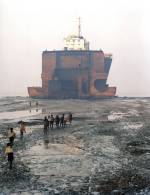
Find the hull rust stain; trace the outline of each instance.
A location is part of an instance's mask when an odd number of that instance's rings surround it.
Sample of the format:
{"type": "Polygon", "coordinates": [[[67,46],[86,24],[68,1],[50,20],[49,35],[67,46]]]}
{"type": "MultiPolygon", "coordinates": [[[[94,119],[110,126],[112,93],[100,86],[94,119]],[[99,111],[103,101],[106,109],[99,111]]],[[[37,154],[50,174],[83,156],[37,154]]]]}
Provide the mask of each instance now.
{"type": "Polygon", "coordinates": [[[41,76],[42,80],[42,87],[28,87],[28,93],[30,97],[39,98],[59,99],[78,98],[80,99],[85,98],[110,97],[114,97],[116,93],[116,87],[111,87],[107,84],[107,80],[112,61],[112,55],[104,54],[102,50],[80,50],[82,51],[76,50],[59,50],[57,51],[44,51],[42,54],[42,72],[41,76]]]}

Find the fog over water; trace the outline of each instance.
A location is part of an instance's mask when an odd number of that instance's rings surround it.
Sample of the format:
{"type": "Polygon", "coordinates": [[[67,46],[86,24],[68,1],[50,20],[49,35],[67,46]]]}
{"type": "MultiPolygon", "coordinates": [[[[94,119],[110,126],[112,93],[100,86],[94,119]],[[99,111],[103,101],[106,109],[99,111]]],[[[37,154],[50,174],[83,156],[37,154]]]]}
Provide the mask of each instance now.
{"type": "Polygon", "coordinates": [[[63,49],[63,38],[67,36],[70,33],[77,31],[77,18],[81,16],[82,34],[90,43],[90,49],[102,49],[104,52],[113,53],[113,60],[108,80],[109,86],[117,86],[117,95],[122,96],[150,96],[150,79],[149,75],[150,69],[150,57],[149,59],[150,41],[149,37],[150,31],[149,21],[150,15],[149,9],[150,3],[148,0],[128,0],[124,1],[116,0],[103,0],[83,1],[64,0],[60,1],[42,0],[1,0],[0,3],[0,84],[0,96],[12,96],[16,95],[27,96],[27,86],[37,86],[41,85],[41,71],[42,51],[46,49],[48,50],[59,49],[63,49]]]}

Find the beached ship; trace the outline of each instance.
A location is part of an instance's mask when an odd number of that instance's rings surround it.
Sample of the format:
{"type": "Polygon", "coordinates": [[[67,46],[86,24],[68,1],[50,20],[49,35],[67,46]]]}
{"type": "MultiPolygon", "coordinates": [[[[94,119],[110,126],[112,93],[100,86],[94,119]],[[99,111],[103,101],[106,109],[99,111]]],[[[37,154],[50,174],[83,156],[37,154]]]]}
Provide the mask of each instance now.
{"type": "Polygon", "coordinates": [[[64,39],[64,46],[63,50],[51,51],[43,51],[42,56],[42,72],[41,76],[42,80],[42,87],[28,87],[29,97],[44,98],[60,99],[75,98],[93,98],[110,97],[114,97],[116,93],[116,87],[108,87],[107,80],[112,61],[112,54],[106,54],[101,50],[89,50],[89,43],[81,34],[80,20],[79,19],[78,30],[78,35],[70,35],[64,39]]]}

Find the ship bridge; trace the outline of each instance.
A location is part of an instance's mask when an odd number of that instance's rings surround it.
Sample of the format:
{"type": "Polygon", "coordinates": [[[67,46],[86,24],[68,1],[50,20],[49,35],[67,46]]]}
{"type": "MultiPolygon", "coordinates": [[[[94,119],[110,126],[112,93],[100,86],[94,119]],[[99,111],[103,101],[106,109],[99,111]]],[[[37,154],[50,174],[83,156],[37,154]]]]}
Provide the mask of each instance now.
{"type": "Polygon", "coordinates": [[[78,34],[76,35],[69,35],[65,38],[64,39],[64,50],[89,50],[89,42],[82,36],[81,35],[81,28],[80,19],[79,17],[78,24],[78,34]]]}

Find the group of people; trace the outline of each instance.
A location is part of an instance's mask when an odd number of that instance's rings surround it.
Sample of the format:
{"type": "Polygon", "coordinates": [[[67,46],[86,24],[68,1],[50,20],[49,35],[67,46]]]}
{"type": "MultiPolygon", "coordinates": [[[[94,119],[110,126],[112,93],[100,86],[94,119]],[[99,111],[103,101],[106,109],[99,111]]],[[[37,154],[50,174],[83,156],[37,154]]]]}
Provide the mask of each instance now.
{"type": "MultiPolygon", "coordinates": [[[[10,143],[7,143],[5,151],[5,155],[6,154],[8,158],[9,168],[12,169],[12,165],[14,157],[13,152],[14,139],[16,138],[16,134],[13,129],[12,126],[9,130],[8,134],[9,142],[10,143]]],[[[20,124],[20,139],[24,138],[23,137],[23,134],[26,132],[25,127],[25,122],[21,121],[20,124]]]]}
{"type": "Polygon", "coordinates": [[[57,129],[58,128],[62,128],[66,127],[68,121],[70,125],[72,122],[72,113],[70,113],[66,116],[68,117],[65,117],[65,114],[60,115],[62,116],[56,115],[55,118],[52,114],[47,117],[45,115],[44,122],[44,134],[47,134],[49,128],[52,129],[54,128],[54,123],[57,129]]]}
{"type": "MultiPolygon", "coordinates": [[[[44,118],[44,135],[47,135],[48,131],[49,128],[53,129],[55,124],[56,128],[62,128],[66,127],[67,123],[67,121],[70,125],[72,122],[72,113],[69,113],[65,118],[65,114],[60,115],[62,116],[56,115],[55,118],[52,114],[49,116],[44,118]]],[[[8,158],[9,168],[12,169],[13,160],[14,158],[13,149],[14,141],[16,137],[16,133],[14,132],[13,128],[10,128],[8,133],[9,143],[7,143],[5,151],[5,155],[6,154],[8,158]]],[[[20,126],[20,139],[24,139],[23,138],[24,133],[26,133],[25,126],[25,122],[23,121],[21,121],[19,122],[20,126]]]]}

